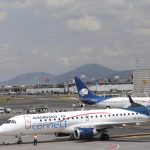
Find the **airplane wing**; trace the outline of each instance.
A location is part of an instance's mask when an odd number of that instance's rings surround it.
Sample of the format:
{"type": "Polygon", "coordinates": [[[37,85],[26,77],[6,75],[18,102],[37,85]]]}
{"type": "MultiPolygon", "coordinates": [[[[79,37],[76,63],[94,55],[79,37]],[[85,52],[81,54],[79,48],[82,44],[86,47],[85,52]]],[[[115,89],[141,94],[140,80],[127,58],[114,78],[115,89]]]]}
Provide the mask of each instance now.
{"type": "MultiPolygon", "coordinates": [[[[121,123],[115,122],[102,122],[100,123],[93,123],[79,124],[74,125],[67,127],[67,130],[73,133],[76,128],[95,128],[96,130],[111,129],[109,128],[123,127],[130,124],[135,124],[133,125],[137,124],[134,122],[119,122],[121,123]]],[[[138,123],[140,122],[136,122],[138,123]]]]}

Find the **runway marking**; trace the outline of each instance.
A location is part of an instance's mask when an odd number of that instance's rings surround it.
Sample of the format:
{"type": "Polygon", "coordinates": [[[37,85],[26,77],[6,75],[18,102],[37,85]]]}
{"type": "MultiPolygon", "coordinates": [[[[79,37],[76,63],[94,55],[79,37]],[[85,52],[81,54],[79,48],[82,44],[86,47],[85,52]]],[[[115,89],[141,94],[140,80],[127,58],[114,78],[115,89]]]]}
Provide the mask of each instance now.
{"type": "Polygon", "coordinates": [[[150,137],[150,133],[138,133],[134,134],[130,134],[118,135],[117,135],[112,138],[120,138],[118,137],[127,138],[137,138],[150,137]]]}
{"type": "Polygon", "coordinates": [[[148,126],[128,126],[125,128],[132,129],[150,129],[150,126],[146,125],[148,126]]]}
{"type": "Polygon", "coordinates": [[[110,144],[110,150],[116,150],[120,148],[120,145],[116,144],[110,144]]]}
{"type": "Polygon", "coordinates": [[[137,136],[125,137],[123,138],[139,138],[150,137],[150,135],[141,135],[137,136]]]}

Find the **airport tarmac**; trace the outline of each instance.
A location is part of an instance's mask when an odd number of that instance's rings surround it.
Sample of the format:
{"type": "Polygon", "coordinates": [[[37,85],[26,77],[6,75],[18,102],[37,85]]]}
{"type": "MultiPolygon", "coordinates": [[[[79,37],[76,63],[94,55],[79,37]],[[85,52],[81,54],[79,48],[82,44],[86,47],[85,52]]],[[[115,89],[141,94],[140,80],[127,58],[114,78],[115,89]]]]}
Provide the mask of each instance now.
{"type": "Polygon", "coordinates": [[[8,140],[10,141],[9,145],[0,145],[0,150],[23,150],[42,149],[46,150],[53,149],[58,150],[62,149],[69,150],[75,150],[79,149],[86,150],[118,150],[116,149],[123,150],[138,150],[140,149],[149,150],[150,144],[150,134],[146,133],[142,135],[141,132],[135,133],[133,133],[130,130],[127,131],[131,133],[129,134],[128,134],[122,129],[116,129],[112,131],[114,135],[111,135],[110,141],[101,141],[97,138],[96,138],[92,141],[70,141],[68,137],[63,138],[59,138],[52,135],[38,135],[38,141],[39,141],[37,146],[33,146],[33,137],[31,136],[26,136],[22,138],[23,140],[23,144],[16,144],[14,143],[18,140],[16,138],[12,137],[0,137],[0,140],[8,140]],[[115,133],[115,130],[117,130],[118,133],[119,131],[119,135],[115,133]]]}
{"type": "MultiPolygon", "coordinates": [[[[17,138],[13,137],[4,137],[0,136],[0,150],[18,150],[37,149],[35,150],[42,149],[47,150],[52,149],[59,150],[63,149],[68,150],[75,150],[79,149],[86,150],[118,150],[116,149],[123,150],[140,150],[138,149],[149,150],[150,148],[150,122],[137,126],[129,126],[122,128],[118,128],[110,129],[108,133],[109,133],[110,137],[110,141],[101,141],[97,138],[96,138],[92,141],[70,141],[68,137],[56,137],[53,135],[38,135],[38,141],[39,141],[37,146],[33,146],[33,137],[30,135],[22,137],[23,141],[23,144],[16,144],[17,138]],[[3,145],[2,142],[4,141],[10,144],[6,145],[3,145]]],[[[31,105],[38,104],[47,105],[51,108],[49,109],[54,109],[63,108],[69,110],[73,109],[71,104],[75,101],[73,100],[69,100],[61,98],[53,97],[44,97],[32,96],[28,98],[27,102],[17,102],[14,104],[9,104],[9,106],[15,110],[15,108],[18,109],[24,107],[24,105],[31,105]]]]}
{"type": "Polygon", "coordinates": [[[68,108],[72,108],[72,103],[76,102],[77,100],[76,98],[72,98],[67,96],[59,96],[55,95],[49,96],[41,96],[31,95],[27,96],[29,95],[21,97],[19,95],[19,97],[17,96],[13,99],[16,99],[7,103],[4,103],[0,106],[3,107],[10,107],[13,111],[13,109],[17,110],[19,110],[17,109],[22,110],[26,107],[45,106],[46,104],[50,109],[54,109],[63,108],[63,109],[68,108]]]}

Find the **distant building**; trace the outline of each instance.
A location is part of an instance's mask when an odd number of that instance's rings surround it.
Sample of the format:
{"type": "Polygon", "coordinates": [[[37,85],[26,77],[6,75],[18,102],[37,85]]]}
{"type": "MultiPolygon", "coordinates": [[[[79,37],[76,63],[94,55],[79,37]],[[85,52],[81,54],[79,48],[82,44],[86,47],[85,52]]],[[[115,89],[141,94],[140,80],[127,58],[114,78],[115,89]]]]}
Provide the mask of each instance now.
{"type": "Polygon", "coordinates": [[[134,92],[134,96],[150,96],[150,69],[136,69],[138,70],[134,70],[133,73],[133,78],[134,92]]]}
{"type": "Polygon", "coordinates": [[[113,78],[115,78],[115,80],[119,80],[120,78],[121,77],[117,75],[113,78]]]}

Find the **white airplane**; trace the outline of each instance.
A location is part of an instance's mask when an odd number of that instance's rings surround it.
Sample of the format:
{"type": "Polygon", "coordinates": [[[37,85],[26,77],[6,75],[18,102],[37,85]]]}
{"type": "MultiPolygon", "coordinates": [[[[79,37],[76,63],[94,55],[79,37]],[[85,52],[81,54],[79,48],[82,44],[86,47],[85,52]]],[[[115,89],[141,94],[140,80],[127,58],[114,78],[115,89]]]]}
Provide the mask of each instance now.
{"type": "MultiPolygon", "coordinates": [[[[93,137],[98,134],[101,140],[109,140],[109,135],[107,134],[107,130],[111,128],[130,124],[134,124],[149,121],[150,119],[150,107],[140,106],[132,101],[131,97],[130,99],[131,105],[133,107],[118,109],[105,109],[80,111],[62,112],[53,113],[35,114],[28,114],[16,116],[11,118],[5,123],[0,126],[0,136],[16,136],[20,138],[21,139],[21,136],[27,135],[40,134],[54,134],[58,136],[65,136],[72,135],[70,136],[77,140],[84,139],[92,140],[93,137]]],[[[18,141],[19,144],[22,140],[18,141]]]]}
{"type": "MultiPolygon", "coordinates": [[[[74,79],[75,79],[77,89],[79,97],[80,100],[85,104],[90,105],[94,105],[100,108],[128,108],[130,106],[130,102],[128,97],[119,97],[103,96],[99,96],[92,93],[88,87],[87,89],[87,86],[81,81],[79,77],[75,77],[74,79]]],[[[134,101],[135,102],[145,106],[150,106],[150,97],[132,97],[132,98],[134,101]]]]}

